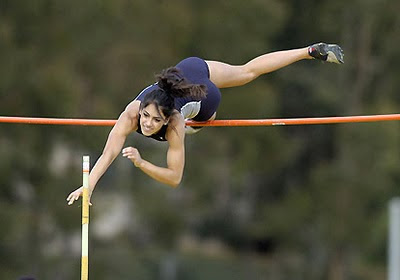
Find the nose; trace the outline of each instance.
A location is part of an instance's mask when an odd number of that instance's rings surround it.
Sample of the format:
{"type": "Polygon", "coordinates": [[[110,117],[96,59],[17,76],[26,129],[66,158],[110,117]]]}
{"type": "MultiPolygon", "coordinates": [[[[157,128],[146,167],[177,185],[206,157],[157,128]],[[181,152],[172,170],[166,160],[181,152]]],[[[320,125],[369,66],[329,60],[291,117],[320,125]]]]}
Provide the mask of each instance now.
{"type": "Polygon", "coordinates": [[[149,128],[152,127],[152,123],[151,120],[144,120],[143,125],[149,128]]]}

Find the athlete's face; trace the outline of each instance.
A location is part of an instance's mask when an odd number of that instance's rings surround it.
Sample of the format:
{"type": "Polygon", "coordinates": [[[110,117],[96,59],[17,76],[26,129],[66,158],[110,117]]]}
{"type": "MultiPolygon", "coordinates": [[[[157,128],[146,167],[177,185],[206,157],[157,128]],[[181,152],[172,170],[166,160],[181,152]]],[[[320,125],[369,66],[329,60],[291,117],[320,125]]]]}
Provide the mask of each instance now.
{"type": "Polygon", "coordinates": [[[159,112],[154,104],[149,104],[149,105],[142,109],[140,112],[141,117],[140,118],[140,125],[143,135],[148,136],[149,136],[158,132],[162,127],[162,126],[168,122],[167,118],[164,116],[162,112],[159,112]]]}

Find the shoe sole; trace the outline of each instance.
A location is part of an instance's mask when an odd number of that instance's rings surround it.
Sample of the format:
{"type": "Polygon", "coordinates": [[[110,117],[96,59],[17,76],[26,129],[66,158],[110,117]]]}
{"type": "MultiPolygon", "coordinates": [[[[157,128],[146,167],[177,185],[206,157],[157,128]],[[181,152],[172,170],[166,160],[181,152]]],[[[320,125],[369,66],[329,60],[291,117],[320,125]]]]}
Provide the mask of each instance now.
{"type": "Polygon", "coordinates": [[[332,45],[327,45],[327,48],[326,48],[328,56],[327,57],[326,61],[339,64],[343,64],[344,62],[344,55],[343,51],[340,46],[330,44],[332,45]]]}

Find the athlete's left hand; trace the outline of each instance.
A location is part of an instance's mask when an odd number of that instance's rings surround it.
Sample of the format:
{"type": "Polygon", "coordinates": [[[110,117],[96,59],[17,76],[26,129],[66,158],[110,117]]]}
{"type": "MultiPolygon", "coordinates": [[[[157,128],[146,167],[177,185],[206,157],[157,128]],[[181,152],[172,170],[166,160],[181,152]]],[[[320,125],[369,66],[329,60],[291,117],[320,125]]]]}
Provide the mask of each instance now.
{"type": "Polygon", "coordinates": [[[127,147],[122,150],[122,155],[127,158],[131,160],[136,167],[139,167],[140,163],[143,161],[139,152],[136,148],[131,147],[127,147]]]}

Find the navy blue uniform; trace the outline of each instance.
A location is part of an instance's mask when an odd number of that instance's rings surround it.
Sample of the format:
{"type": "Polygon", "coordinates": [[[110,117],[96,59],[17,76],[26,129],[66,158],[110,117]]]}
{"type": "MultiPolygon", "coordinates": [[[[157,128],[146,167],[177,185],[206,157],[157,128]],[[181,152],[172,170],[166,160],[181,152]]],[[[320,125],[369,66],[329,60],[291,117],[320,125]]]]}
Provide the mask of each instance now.
{"type": "MultiPolygon", "coordinates": [[[[207,94],[205,98],[200,101],[200,109],[195,116],[184,116],[185,118],[189,118],[195,121],[206,121],[210,119],[217,110],[221,98],[221,94],[218,88],[211,82],[207,63],[202,59],[195,57],[190,57],[183,60],[175,66],[182,71],[184,77],[190,82],[194,84],[201,84],[207,86],[207,94]]],[[[183,107],[189,103],[194,102],[199,102],[192,97],[185,97],[183,98],[175,98],[175,109],[182,113],[183,107]]],[[[150,92],[158,88],[158,84],[154,84],[144,89],[134,100],[137,100],[143,101],[145,95],[150,92]]]]}
{"type": "MultiPolygon", "coordinates": [[[[210,80],[210,75],[207,63],[203,59],[196,57],[189,57],[179,62],[176,67],[182,71],[184,77],[191,83],[205,85],[207,89],[207,93],[206,97],[200,100],[197,100],[192,97],[175,98],[175,109],[179,111],[183,115],[185,119],[191,119],[195,121],[206,121],[210,119],[217,110],[221,99],[221,94],[218,88],[210,80]]],[[[166,141],[165,136],[168,125],[165,125],[155,134],[148,136],[159,141],[166,141]]],[[[135,99],[136,100],[143,101],[145,95],[159,88],[156,82],[155,84],[149,86],[142,91],[135,99]]],[[[138,126],[137,133],[143,134],[139,124],[138,126]]],[[[139,116],[139,122],[140,120],[140,114],[139,116]]]]}

